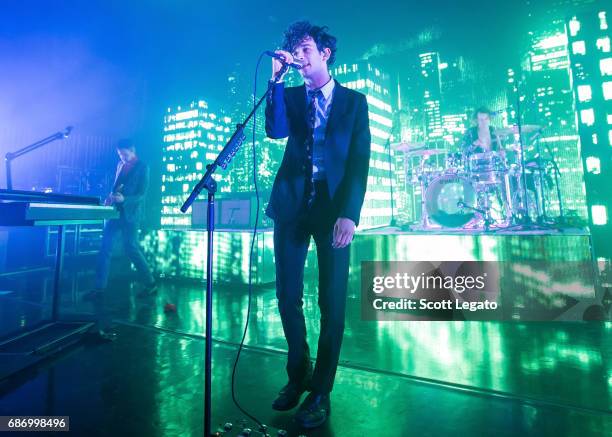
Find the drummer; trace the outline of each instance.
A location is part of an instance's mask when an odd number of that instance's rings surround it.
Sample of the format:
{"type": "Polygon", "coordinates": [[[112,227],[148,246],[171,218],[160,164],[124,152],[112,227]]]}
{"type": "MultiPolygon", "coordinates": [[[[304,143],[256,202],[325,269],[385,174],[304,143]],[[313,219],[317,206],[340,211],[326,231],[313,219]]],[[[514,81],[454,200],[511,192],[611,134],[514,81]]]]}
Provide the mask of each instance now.
{"type": "Polygon", "coordinates": [[[505,154],[501,144],[500,138],[490,124],[491,111],[485,107],[480,107],[474,111],[473,120],[475,126],[468,129],[465,134],[462,141],[462,153],[469,155],[474,153],[495,152],[499,152],[505,159],[505,154]]]}
{"type": "Polygon", "coordinates": [[[480,107],[473,113],[473,121],[475,125],[467,130],[463,138],[461,145],[463,155],[466,160],[468,171],[473,171],[479,180],[490,182],[495,182],[495,185],[502,184],[502,193],[501,202],[505,211],[506,220],[509,222],[512,216],[511,199],[512,201],[511,193],[507,185],[503,185],[500,176],[500,169],[504,174],[508,167],[505,150],[502,146],[500,138],[490,124],[490,120],[492,113],[487,107],[480,107]],[[497,161],[501,166],[495,165],[495,154],[499,157],[501,161],[497,161]],[[472,158],[476,160],[476,168],[472,168],[472,158]],[[478,164],[478,160],[485,163],[483,167],[478,164]],[[486,153],[488,156],[476,156],[481,153],[486,153]]]}

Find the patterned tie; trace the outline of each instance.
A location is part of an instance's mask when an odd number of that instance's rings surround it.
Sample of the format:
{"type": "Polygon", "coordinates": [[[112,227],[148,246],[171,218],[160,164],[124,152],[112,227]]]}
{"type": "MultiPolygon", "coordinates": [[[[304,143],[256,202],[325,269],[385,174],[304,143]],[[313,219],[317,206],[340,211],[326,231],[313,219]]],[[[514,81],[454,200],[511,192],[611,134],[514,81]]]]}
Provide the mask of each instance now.
{"type": "Polygon", "coordinates": [[[308,90],[307,93],[309,100],[309,104],[307,110],[308,134],[305,143],[305,163],[304,165],[306,181],[305,186],[305,195],[307,207],[310,209],[314,200],[315,194],[313,179],[313,167],[312,158],[314,139],[314,132],[316,120],[316,102],[319,97],[322,96],[322,92],[319,88],[315,90],[308,90]]]}

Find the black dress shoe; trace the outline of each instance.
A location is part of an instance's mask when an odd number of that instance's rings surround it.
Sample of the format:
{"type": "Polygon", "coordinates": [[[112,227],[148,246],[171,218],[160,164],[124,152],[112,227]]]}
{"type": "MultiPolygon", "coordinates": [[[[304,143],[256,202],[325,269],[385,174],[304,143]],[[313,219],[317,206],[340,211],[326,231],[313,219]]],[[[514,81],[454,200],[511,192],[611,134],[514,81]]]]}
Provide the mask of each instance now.
{"type": "Polygon", "coordinates": [[[273,401],[272,408],[278,411],[284,411],[292,409],[297,406],[300,400],[301,396],[306,390],[306,384],[302,384],[290,382],[282,388],[279,393],[278,397],[273,401]]]}
{"type": "Polygon", "coordinates": [[[319,394],[315,392],[311,392],[304,400],[300,406],[295,416],[295,419],[298,424],[305,428],[314,428],[323,424],[327,419],[331,412],[330,399],[329,394],[319,394]]]}

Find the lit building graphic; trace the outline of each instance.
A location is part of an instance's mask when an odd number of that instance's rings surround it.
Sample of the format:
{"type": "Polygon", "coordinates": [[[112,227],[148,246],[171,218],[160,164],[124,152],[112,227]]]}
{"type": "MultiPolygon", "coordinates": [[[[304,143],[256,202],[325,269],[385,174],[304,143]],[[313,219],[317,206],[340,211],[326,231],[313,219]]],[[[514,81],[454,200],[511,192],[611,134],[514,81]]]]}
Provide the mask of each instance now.
{"type": "Polygon", "coordinates": [[[441,92],[440,61],[438,52],[419,54],[423,88],[423,96],[422,94],[425,116],[427,135],[427,139],[434,139],[441,138],[444,134],[442,125],[441,106],[442,97],[441,92]]]}
{"type": "MultiPolygon", "coordinates": [[[[230,94],[227,99],[236,105],[229,117],[206,101],[202,100],[191,102],[187,108],[180,106],[175,109],[169,108],[164,119],[164,129],[162,163],[162,206],[161,223],[162,227],[191,227],[191,215],[181,213],[178,209],[199,179],[203,176],[207,164],[213,161],[234,132],[237,123],[244,120],[250,110],[250,98],[240,96],[236,91],[237,76],[233,74],[228,77],[230,94]]],[[[245,130],[246,139],[226,169],[219,168],[214,178],[219,182],[216,199],[236,199],[249,203],[253,209],[256,205],[253,169],[252,118],[245,130]]],[[[260,201],[259,226],[271,226],[264,214],[273,181],[281,161],[286,140],[271,140],[265,136],[263,111],[259,111],[256,118],[255,143],[256,172],[260,201]]],[[[252,213],[248,227],[254,225],[254,217],[252,213]]]]}
{"type": "MultiPolygon", "coordinates": [[[[446,60],[440,54],[441,58],[439,66],[441,94],[442,98],[441,108],[443,121],[443,125],[449,122],[444,120],[445,116],[467,115],[469,121],[474,110],[478,107],[485,106],[494,111],[499,110],[507,106],[505,92],[499,89],[498,82],[492,74],[484,69],[479,69],[475,63],[462,56],[446,60]]],[[[443,127],[445,136],[448,135],[447,127],[443,127]]],[[[495,124],[502,125],[497,120],[493,120],[495,124]]]]}
{"type": "MultiPolygon", "coordinates": [[[[268,201],[272,184],[283,155],[286,140],[270,140],[265,133],[265,118],[263,110],[264,106],[261,106],[259,110],[251,120],[245,130],[246,140],[233,159],[230,169],[231,178],[230,197],[232,193],[250,193],[254,197],[255,189],[253,178],[253,155],[252,136],[253,120],[255,120],[255,153],[257,181],[257,186],[260,193],[260,217],[262,217],[264,208],[268,201]]],[[[236,70],[228,76],[228,86],[227,105],[232,109],[231,118],[234,123],[242,122],[252,110],[253,105],[252,82],[244,78],[238,64],[236,70]]],[[[295,86],[297,73],[292,70],[285,78],[285,86],[295,86]]],[[[263,94],[264,89],[257,89],[259,95],[263,94]]]]}
{"type": "Polygon", "coordinates": [[[367,61],[361,61],[356,63],[337,65],[332,72],[333,76],[343,85],[360,92],[366,95],[369,107],[369,120],[372,137],[370,165],[368,180],[368,186],[361,215],[360,229],[388,225],[391,218],[391,179],[395,173],[395,165],[389,160],[394,156],[389,150],[389,137],[392,127],[392,112],[389,76],[374,65],[367,61]]]}
{"type": "Polygon", "coordinates": [[[593,237],[593,244],[596,257],[605,259],[609,263],[612,258],[612,187],[612,53],[610,48],[611,34],[609,24],[611,11],[602,8],[584,12],[573,16],[567,21],[571,66],[571,71],[580,139],[582,166],[586,190],[589,224],[593,237]]]}
{"type": "MultiPolygon", "coordinates": [[[[538,29],[529,32],[530,49],[522,61],[522,71],[516,72],[512,69],[508,69],[508,81],[511,87],[509,100],[512,104],[512,110],[508,117],[509,124],[515,124],[517,115],[521,115],[521,122],[525,125],[537,125],[543,127],[541,137],[534,136],[533,132],[525,135],[526,160],[534,158],[539,154],[545,159],[554,159],[559,169],[559,184],[565,214],[586,218],[586,206],[582,166],[580,164],[578,132],[576,122],[576,112],[569,67],[569,52],[568,39],[561,12],[547,11],[545,22],[535,22],[542,17],[531,17],[531,29],[538,29]],[[517,93],[520,93],[520,114],[517,114],[517,93]]],[[[547,212],[551,215],[557,215],[559,211],[559,203],[553,184],[554,177],[545,178],[547,212]]]]}
{"type": "MultiPolygon", "coordinates": [[[[230,128],[233,132],[236,123],[241,123],[249,111],[250,95],[247,91],[251,91],[251,87],[247,86],[242,73],[241,65],[237,64],[235,70],[227,76],[227,90],[226,103],[225,107],[231,112],[227,114],[231,117],[233,124],[230,128]]],[[[229,193],[244,193],[253,191],[252,172],[252,155],[251,142],[246,139],[244,145],[239,149],[234,157],[230,166],[231,180],[229,193]]],[[[249,135],[250,129],[249,127],[245,133],[249,139],[252,137],[249,135]]]]}
{"type": "Polygon", "coordinates": [[[474,65],[466,60],[463,56],[450,60],[446,60],[441,56],[439,67],[440,73],[441,96],[443,111],[445,113],[454,113],[458,114],[467,113],[473,102],[477,100],[479,96],[476,95],[474,87],[471,86],[475,78],[474,65]]]}
{"type": "MultiPolygon", "coordinates": [[[[187,197],[196,183],[204,176],[206,164],[214,160],[233,132],[232,118],[214,113],[205,100],[192,101],[187,107],[168,108],[164,120],[164,128],[162,162],[161,209],[161,227],[189,227],[191,223],[191,216],[180,212],[179,208],[187,197]]],[[[227,193],[231,191],[231,175],[227,172],[220,171],[214,176],[218,183],[218,193],[227,193]]]]}
{"type": "Polygon", "coordinates": [[[464,136],[466,129],[469,125],[467,113],[460,113],[458,114],[450,114],[442,116],[442,123],[444,135],[443,137],[449,147],[449,150],[453,151],[458,151],[459,145],[463,136],[464,136]]]}

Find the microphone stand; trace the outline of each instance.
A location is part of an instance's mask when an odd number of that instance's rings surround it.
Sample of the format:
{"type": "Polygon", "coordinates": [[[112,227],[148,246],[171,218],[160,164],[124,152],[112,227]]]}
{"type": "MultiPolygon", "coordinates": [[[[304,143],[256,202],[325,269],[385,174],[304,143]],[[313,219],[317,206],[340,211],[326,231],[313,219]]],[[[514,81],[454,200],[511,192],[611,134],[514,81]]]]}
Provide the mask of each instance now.
{"type": "Polygon", "coordinates": [[[520,211],[521,215],[518,220],[518,225],[531,226],[533,223],[529,215],[527,186],[526,182],[525,159],[525,146],[522,131],[522,118],[520,100],[520,90],[517,83],[517,98],[516,102],[517,114],[516,119],[518,131],[521,161],[521,188],[522,192],[521,207],[520,211]]]}
{"type": "Polygon", "coordinates": [[[528,195],[526,178],[525,157],[525,142],[523,136],[522,125],[521,100],[520,92],[521,88],[518,84],[523,81],[518,81],[516,87],[517,96],[516,103],[516,122],[518,130],[520,155],[521,175],[521,198],[520,217],[516,221],[514,225],[506,230],[514,229],[525,230],[531,230],[546,229],[537,225],[536,225],[529,215],[528,195]]]}
{"type": "Polygon", "coordinates": [[[236,125],[236,129],[230,139],[212,163],[206,166],[207,171],[194,188],[180,209],[184,214],[204,189],[208,192],[207,215],[207,255],[206,278],[205,341],[205,364],[204,411],[204,437],[211,437],[211,393],[212,371],[212,307],[213,285],[213,247],[214,225],[214,199],[217,188],[217,183],[212,177],[219,166],[225,169],[240,147],[245,138],[244,129],[263,101],[270,95],[273,85],[277,83],[289,68],[289,64],[283,63],[282,67],[268,84],[266,91],[243,122],[236,125]]]}
{"type": "Polygon", "coordinates": [[[539,139],[541,132],[539,132],[530,138],[530,142],[536,141],[536,148],[537,154],[536,161],[538,174],[539,186],[539,194],[541,205],[541,214],[537,218],[537,222],[541,225],[546,226],[550,225],[549,218],[546,211],[546,206],[545,181],[544,177],[545,165],[541,150],[541,145],[539,139]]]}
{"type": "Polygon", "coordinates": [[[560,188],[559,179],[560,171],[556,161],[555,157],[551,148],[549,147],[545,147],[550,156],[550,163],[552,164],[554,175],[556,190],[557,197],[559,202],[559,215],[557,219],[557,225],[562,226],[567,226],[567,221],[565,215],[562,197],[560,188]]]}
{"type": "Polygon", "coordinates": [[[7,190],[13,190],[11,164],[14,159],[33,151],[51,142],[67,138],[70,134],[73,128],[72,126],[67,126],[63,132],[58,132],[47,137],[21,149],[15,152],[8,152],[5,156],[6,180],[7,190]]]}

